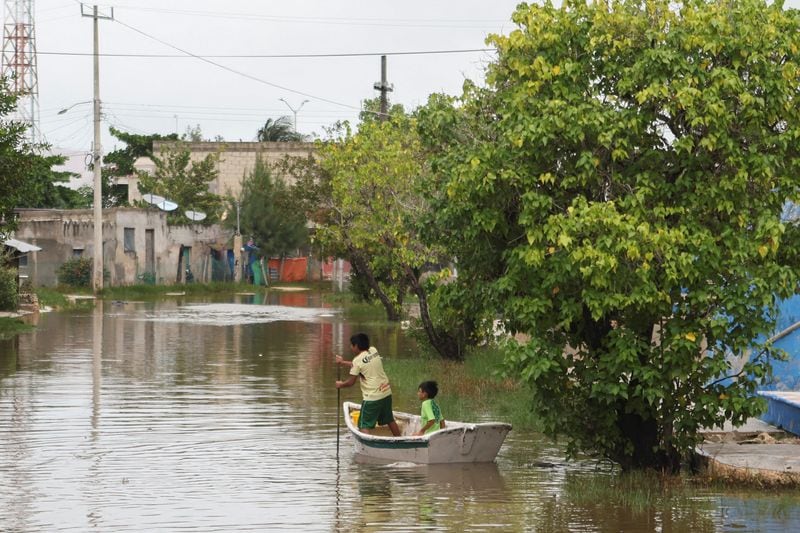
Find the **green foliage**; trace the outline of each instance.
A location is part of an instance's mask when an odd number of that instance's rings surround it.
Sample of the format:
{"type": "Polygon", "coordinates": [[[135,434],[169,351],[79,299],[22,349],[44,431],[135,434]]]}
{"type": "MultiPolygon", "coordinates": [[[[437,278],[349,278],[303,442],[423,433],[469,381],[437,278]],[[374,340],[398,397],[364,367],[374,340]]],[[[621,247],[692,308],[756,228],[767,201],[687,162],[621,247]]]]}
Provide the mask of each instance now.
{"type": "Polygon", "coordinates": [[[113,178],[135,174],[134,163],[140,157],[153,157],[153,142],[157,140],[165,140],[178,141],[177,134],[162,135],[158,134],[143,135],[128,133],[111,127],[110,132],[113,136],[125,143],[124,147],[111,151],[103,157],[102,183],[103,207],[110,207],[127,204],[127,191],[122,187],[113,185],[113,178]]]}
{"type": "Polygon", "coordinates": [[[70,173],[53,171],[51,167],[63,164],[64,158],[60,156],[42,156],[39,152],[47,146],[32,145],[27,139],[27,126],[23,123],[5,118],[16,110],[17,97],[10,93],[4,79],[0,84],[0,143],[0,236],[8,235],[14,228],[13,209],[21,207],[44,207],[65,208],[82,206],[81,198],[73,191],[59,185],[60,182],[69,181],[70,173]]]}
{"type": "Polygon", "coordinates": [[[208,184],[218,177],[217,163],[220,154],[210,154],[200,161],[191,161],[190,152],[182,143],[176,143],[166,147],[159,156],[152,156],[156,169],[153,175],[137,170],[140,191],[144,194],[149,193],[163,197],[178,204],[179,208],[168,214],[169,224],[183,224],[196,223],[189,220],[184,213],[187,209],[205,213],[207,217],[198,224],[209,225],[217,222],[224,202],[221,197],[208,191],[208,184]]]}
{"type": "Polygon", "coordinates": [[[18,307],[19,297],[17,287],[17,274],[16,269],[2,266],[2,257],[0,257],[0,311],[16,311],[18,307]]]}
{"type": "Polygon", "coordinates": [[[56,272],[58,281],[61,284],[77,287],[87,287],[91,286],[93,266],[93,259],[90,257],[76,257],[65,262],[59,266],[56,272]]]}
{"type": "Polygon", "coordinates": [[[502,365],[502,353],[495,348],[472,348],[463,362],[450,361],[437,357],[420,356],[409,359],[387,358],[384,363],[392,384],[394,405],[400,410],[414,412],[420,410],[416,393],[419,383],[432,378],[438,382],[440,392],[437,401],[442,407],[446,419],[473,422],[483,419],[500,420],[512,424],[515,429],[539,429],[539,423],[530,411],[530,389],[526,384],[500,377],[502,365]]]}
{"type": "Polygon", "coordinates": [[[491,36],[499,57],[489,68],[486,89],[467,84],[460,102],[436,96],[421,113],[421,137],[433,154],[432,235],[459,259],[459,285],[476,302],[503,317],[509,331],[531,334],[531,342],[510,348],[507,362],[515,374],[533,385],[535,406],[549,435],[565,434],[570,454],[586,451],[610,458],[627,469],[645,467],[678,469],[680,458],[699,441],[698,428],[728,421],[739,423],[763,410],[752,394],[770,371],[769,360],[782,355],[756,339],[772,330],[776,300],[797,293],[800,227],[781,223],[780,214],[786,200],[798,200],[800,109],[795,100],[800,73],[799,12],[756,0],[672,2],[658,0],[593,3],[571,0],[561,6],[521,4],[512,18],[519,28],[507,36],[491,36]],[[752,354],[741,368],[733,368],[730,354],[752,354]]]}
{"type": "MultiPolygon", "coordinates": [[[[252,236],[264,257],[284,256],[307,243],[306,219],[302,211],[297,210],[292,198],[303,193],[286,185],[284,181],[274,177],[266,163],[259,156],[256,160],[254,168],[249,175],[244,178],[239,206],[240,212],[240,225],[242,234],[252,236]]],[[[231,206],[228,211],[234,211],[235,207],[231,206]]]]}
{"type": "Polygon", "coordinates": [[[34,291],[37,296],[40,306],[44,306],[54,308],[62,308],[67,306],[69,302],[62,292],[51,288],[39,286],[34,288],[34,291]]]}
{"type": "Polygon", "coordinates": [[[25,190],[19,196],[18,207],[29,208],[76,209],[91,207],[92,201],[91,191],[87,196],[85,191],[71,189],[61,184],[68,182],[75,175],[70,172],[53,170],[53,167],[65,164],[66,158],[59,155],[47,156],[35,155],[30,162],[25,190]]]}
{"type": "Polygon", "coordinates": [[[427,293],[433,286],[424,284],[422,276],[431,266],[448,262],[448,258],[438,246],[422,242],[421,233],[429,230],[421,221],[428,219],[429,205],[423,195],[429,174],[417,131],[415,116],[405,113],[401,106],[393,106],[389,116],[382,120],[373,112],[366,112],[355,134],[345,122],[334,130],[329,141],[317,143],[317,159],[284,161],[282,167],[295,176],[298,190],[304,191],[304,201],[299,207],[315,224],[314,240],[324,254],[347,258],[352,265],[355,278],[353,288],[360,297],[377,298],[385,308],[388,320],[399,320],[403,312],[403,303],[409,289],[418,298],[421,324],[432,346],[445,358],[463,359],[465,343],[471,336],[460,334],[471,327],[472,322],[439,321],[428,312],[427,293]]]}
{"type": "Polygon", "coordinates": [[[276,119],[268,118],[263,126],[257,131],[257,139],[261,142],[281,142],[304,141],[304,136],[294,131],[294,126],[291,118],[287,116],[283,116],[276,119]]]}
{"type": "Polygon", "coordinates": [[[318,222],[317,237],[323,248],[334,250],[349,259],[359,274],[368,277],[375,293],[385,301],[389,315],[396,314],[408,285],[403,282],[409,269],[417,268],[434,258],[431,251],[420,245],[410,224],[417,211],[424,208],[414,188],[423,171],[421,155],[412,117],[399,110],[388,120],[363,122],[355,135],[346,130],[342,139],[318,145],[320,165],[330,179],[331,202],[324,218],[318,222]]]}
{"type": "Polygon", "coordinates": [[[192,142],[203,142],[204,140],[201,127],[198,123],[194,126],[187,126],[185,132],[181,137],[181,141],[192,142]]]}
{"type": "Polygon", "coordinates": [[[19,334],[33,330],[34,326],[28,324],[17,318],[0,317],[0,340],[6,340],[15,337],[19,334]]]}

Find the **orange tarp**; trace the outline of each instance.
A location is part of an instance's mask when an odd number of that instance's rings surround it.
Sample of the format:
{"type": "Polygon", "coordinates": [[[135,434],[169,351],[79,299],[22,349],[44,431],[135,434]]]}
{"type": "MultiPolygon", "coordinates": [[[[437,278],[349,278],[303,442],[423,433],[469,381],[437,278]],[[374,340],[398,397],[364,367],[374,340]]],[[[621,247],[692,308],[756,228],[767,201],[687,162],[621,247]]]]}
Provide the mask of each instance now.
{"type": "MultiPolygon", "coordinates": [[[[307,271],[308,267],[307,262],[307,258],[303,257],[304,258],[287,258],[283,260],[283,270],[280,277],[280,281],[284,282],[301,281],[305,281],[307,278],[307,271]]],[[[268,260],[268,266],[271,271],[280,272],[281,259],[273,258],[268,260]]]]}

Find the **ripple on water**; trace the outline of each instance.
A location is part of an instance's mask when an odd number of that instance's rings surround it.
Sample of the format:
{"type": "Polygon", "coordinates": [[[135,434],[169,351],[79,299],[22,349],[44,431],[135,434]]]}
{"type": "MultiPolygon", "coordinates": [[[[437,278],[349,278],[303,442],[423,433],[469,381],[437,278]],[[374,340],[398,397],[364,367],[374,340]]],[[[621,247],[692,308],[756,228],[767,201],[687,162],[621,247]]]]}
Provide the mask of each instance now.
{"type": "MultiPolygon", "coordinates": [[[[512,430],[495,463],[480,465],[371,464],[356,462],[348,434],[341,432],[337,458],[337,392],[331,385],[337,372],[329,363],[332,353],[340,353],[353,330],[340,316],[324,317],[322,310],[252,305],[177,306],[168,303],[131,307],[130,312],[90,317],[57,313],[44,315],[37,331],[20,338],[13,358],[0,353],[0,531],[300,531],[730,531],[746,523],[744,530],[798,530],[797,508],[790,503],[772,512],[776,500],[709,494],[652,509],[638,510],[611,501],[586,503],[573,495],[568,487],[611,477],[593,461],[564,461],[562,448],[534,433],[512,430]],[[152,325],[159,320],[191,322],[192,326],[152,325]],[[102,317],[101,329],[92,327],[102,317]]],[[[401,332],[391,351],[414,351],[401,332]]],[[[359,399],[358,390],[340,391],[343,399],[359,399]]]]}
{"type": "Polygon", "coordinates": [[[281,321],[317,321],[335,316],[331,313],[331,309],[317,308],[292,307],[272,305],[228,304],[203,304],[183,306],[156,313],[147,314],[142,320],[161,322],[186,323],[201,325],[219,326],[253,324],[281,321]]]}

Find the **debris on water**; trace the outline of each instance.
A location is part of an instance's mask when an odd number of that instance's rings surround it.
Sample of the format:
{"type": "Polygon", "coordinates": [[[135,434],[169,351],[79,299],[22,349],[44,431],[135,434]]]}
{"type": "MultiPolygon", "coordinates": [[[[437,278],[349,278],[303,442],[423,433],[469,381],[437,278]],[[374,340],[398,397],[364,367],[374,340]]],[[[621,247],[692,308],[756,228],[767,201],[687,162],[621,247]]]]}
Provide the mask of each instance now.
{"type": "Polygon", "coordinates": [[[558,464],[549,462],[541,461],[534,461],[536,462],[529,463],[529,465],[528,466],[540,468],[554,468],[558,466],[558,464]]]}

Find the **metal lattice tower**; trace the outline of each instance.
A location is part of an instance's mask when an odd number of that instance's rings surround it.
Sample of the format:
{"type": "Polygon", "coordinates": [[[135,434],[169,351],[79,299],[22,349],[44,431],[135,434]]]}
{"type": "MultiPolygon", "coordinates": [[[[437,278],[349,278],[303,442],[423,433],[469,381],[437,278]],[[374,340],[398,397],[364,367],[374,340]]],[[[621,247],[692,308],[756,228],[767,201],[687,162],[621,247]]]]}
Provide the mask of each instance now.
{"type": "Polygon", "coordinates": [[[31,142],[37,142],[40,136],[38,90],[37,62],[34,25],[34,0],[4,0],[4,23],[2,57],[2,75],[7,78],[8,88],[19,96],[16,119],[29,125],[31,142]]]}

